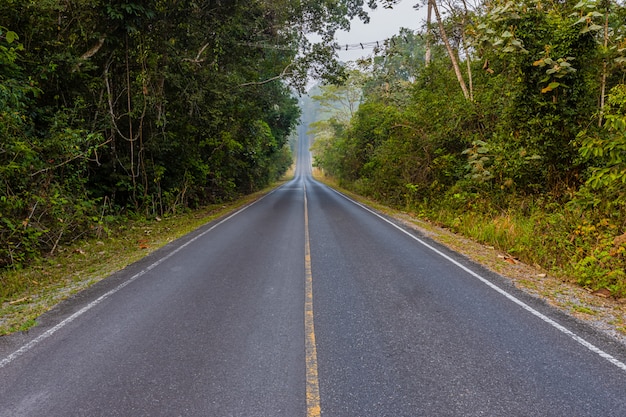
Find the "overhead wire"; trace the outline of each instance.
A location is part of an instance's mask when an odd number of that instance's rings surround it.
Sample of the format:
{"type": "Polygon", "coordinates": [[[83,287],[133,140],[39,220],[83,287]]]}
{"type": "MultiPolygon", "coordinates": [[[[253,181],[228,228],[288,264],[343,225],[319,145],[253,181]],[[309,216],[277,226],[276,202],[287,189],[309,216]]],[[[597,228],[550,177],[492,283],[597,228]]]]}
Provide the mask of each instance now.
{"type": "MultiPolygon", "coordinates": [[[[397,39],[403,40],[408,43],[409,41],[406,36],[398,37],[401,35],[396,35],[396,36],[382,40],[377,41],[353,43],[354,44],[341,44],[336,42],[334,46],[335,50],[343,51],[372,49],[379,48],[382,46],[387,46],[391,43],[394,47],[397,39]]],[[[291,51],[295,48],[291,47],[257,42],[238,42],[237,45],[246,46],[266,49],[285,50],[291,51]]]]}

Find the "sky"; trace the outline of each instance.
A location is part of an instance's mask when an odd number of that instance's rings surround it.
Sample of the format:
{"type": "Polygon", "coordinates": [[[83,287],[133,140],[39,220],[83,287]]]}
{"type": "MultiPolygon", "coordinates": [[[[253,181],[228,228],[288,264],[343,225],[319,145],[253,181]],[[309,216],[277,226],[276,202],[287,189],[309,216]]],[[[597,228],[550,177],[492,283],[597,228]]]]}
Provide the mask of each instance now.
{"type": "MultiPolygon", "coordinates": [[[[335,38],[340,45],[353,45],[370,42],[383,41],[397,34],[402,27],[414,30],[420,29],[425,19],[426,11],[424,6],[417,11],[412,7],[420,0],[403,0],[391,9],[384,9],[381,5],[375,10],[369,12],[370,18],[370,24],[365,24],[358,20],[352,21],[350,32],[339,31],[335,38]]],[[[372,55],[372,49],[361,49],[345,51],[345,47],[339,54],[340,61],[349,61],[372,55]]]]}

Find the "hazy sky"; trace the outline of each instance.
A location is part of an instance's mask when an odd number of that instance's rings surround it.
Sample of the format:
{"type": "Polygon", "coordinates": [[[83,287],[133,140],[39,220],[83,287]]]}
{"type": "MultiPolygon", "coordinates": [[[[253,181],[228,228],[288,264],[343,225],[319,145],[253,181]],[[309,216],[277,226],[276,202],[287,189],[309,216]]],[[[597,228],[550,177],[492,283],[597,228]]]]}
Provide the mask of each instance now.
{"type": "MultiPolygon", "coordinates": [[[[395,5],[393,9],[385,9],[380,6],[375,10],[370,12],[370,24],[363,24],[359,19],[352,21],[350,32],[340,31],[336,36],[336,40],[342,45],[346,44],[350,45],[369,42],[383,41],[399,33],[400,28],[404,27],[414,30],[418,30],[422,25],[425,19],[425,6],[416,11],[413,7],[420,0],[402,0],[399,4],[395,5]]],[[[359,50],[340,51],[339,56],[342,61],[347,61],[354,60],[363,56],[369,56],[373,53],[371,49],[359,50]]]]}

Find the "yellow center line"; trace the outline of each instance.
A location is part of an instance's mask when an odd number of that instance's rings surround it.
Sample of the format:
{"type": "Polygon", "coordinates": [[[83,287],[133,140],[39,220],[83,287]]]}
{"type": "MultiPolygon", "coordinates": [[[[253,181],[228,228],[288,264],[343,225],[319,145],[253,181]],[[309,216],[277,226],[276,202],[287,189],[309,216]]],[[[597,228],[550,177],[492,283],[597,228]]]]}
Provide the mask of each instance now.
{"type": "Polygon", "coordinates": [[[304,185],[304,210],[305,232],[305,345],[306,367],[306,389],[307,417],[321,417],[321,411],[317,361],[317,355],[314,326],[313,303],[311,260],[308,215],[308,206],[306,194],[306,185],[304,185]]]}

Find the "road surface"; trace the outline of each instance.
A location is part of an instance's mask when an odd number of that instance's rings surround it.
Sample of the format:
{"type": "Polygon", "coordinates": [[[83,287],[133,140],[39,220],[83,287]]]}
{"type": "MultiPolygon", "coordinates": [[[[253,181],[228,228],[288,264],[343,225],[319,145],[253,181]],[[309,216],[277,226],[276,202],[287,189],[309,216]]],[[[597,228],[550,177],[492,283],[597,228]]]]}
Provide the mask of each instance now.
{"type": "Polygon", "coordinates": [[[309,154],[305,142],[300,145],[296,178],[250,206],[203,227],[103,281],[44,315],[29,333],[0,338],[0,416],[309,416],[626,416],[626,349],[515,289],[507,281],[311,179],[309,154]]]}

